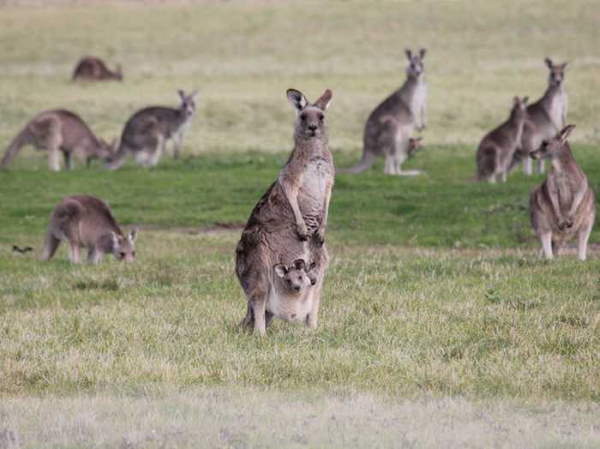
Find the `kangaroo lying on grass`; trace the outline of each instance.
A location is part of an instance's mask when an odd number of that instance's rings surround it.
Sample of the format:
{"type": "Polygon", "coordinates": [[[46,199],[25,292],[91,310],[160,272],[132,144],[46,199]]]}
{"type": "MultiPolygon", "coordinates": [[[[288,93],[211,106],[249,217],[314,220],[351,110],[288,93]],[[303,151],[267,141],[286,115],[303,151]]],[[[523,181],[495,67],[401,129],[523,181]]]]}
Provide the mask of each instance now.
{"type": "Polygon", "coordinates": [[[476,155],[477,171],[477,179],[480,181],[487,181],[494,184],[497,181],[506,182],[507,175],[512,165],[514,154],[520,144],[523,127],[526,116],[526,105],[528,98],[523,98],[515,97],[509,118],[499,126],[490,132],[484,137],[479,145],[476,155]]]}
{"type": "Polygon", "coordinates": [[[73,81],[78,80],[93,81],[116,80],[121,81],[123,78],[121,66],[117,65],[116,71],[112,71],[108,68],[103,60],[99,58],[91,56],[81,57],[73,72],[72,79],[73,81]]]}
{"type": "Polygon", "coordinates": [[[247,315],[242,322],[243,327],[252,328],[260,335],[265,335],[267,319],[270,313],[285,319],[303,320],[311,329],[317,326],[321,291],[328,262],[328,253],[324,242],[329,205],[334,178],[333,158],[328,148],[328,140],[324,113],[330,104],[332,93],[328,90],[313,104],[309,103],[301,92],[290,88],[287,92],[288,98],[297,111],[294,136],[294,149],[278,177],[259,201],[252,212],[236,248],[236,274],[248,301],[247,315]],[[294,264],[297,259],[302,259],[310,268],[308,278],[314,281],[314,286],[304,293],[303,287],[299,290],[298,307],[294,312],[290,311],[290,294],[280,296],[282,289],[275,279],[283,273],[278,264],[288,267],[294,264]],[[277,304],[286,303],[285,312],[280,313],[277,304]]]}
{"type": "Polygon", "coordinates": [[[96,137],[85,122],[76,114],[67,110],[51,110],[42,112],[29,121],[8,146],[0,163],[0,167],[6,167],[12,160],[22,147],[26,145],[33,145],[37,150],[48,150],[48,162],[50,170],[60,171],[60,153],[62,152],[66,168],[71,169],[73,165],[72,156],[75,155],[85,160],[88,167],[94,158],[107,159],[111,156],[116,145],[116,140],[110,145],[102,139],[96,137]]]}
{"type": "Polygon", "coordinates": [[[129,262],[135,260],[135,253],[134,244],[137,232],[133,229],[126,237],[113,217],[108,205],[96,197],[84,195],[66,196],[54,209],[51,216],[45,241],[42,260],[48,260],[52,258],[62,240],[68,240],[70,247],[69,257],[72,263],[80,263],[80,247],[88,248],[87,258],[90,263],[98,263],[104,254],[113,254],[115,258],[129,262]]]}
{"type": "Polygon", "coordinates": [[[144,166],[156,166],[165,150],[167,140],[174,140],[174,157],[178,159],[184,135],[196,110],[194,98],[197,94],[195,91],[188,95],[183,90],[178,91],[181,101],[179,108],[172,108],[160,106],[147,107],[136,112],[126,123],[121,138],[119,149],[107,166],[113,170],[121,167],[129,153],[133,154],[135,161],[144,166]]]}
{"type": "MultiPolygon", "coordinates": [[[[537,101],[527,106],[527,119],[524,126],[520,149],[515,155],[515,164],[523,159],[524,171],[527,175],[532,175],[532,161],[529,157],[529,153],[539,148],[543,141],[551,139],[566,125],[566,121],[568,98],[564,86],[564,74],[567,63],[559,64],[554,64],[551,59],[546,58],[545,62],[549,70],[548,86],[543,96],[537,101]]],[[[544,161],[538,160],[538,173],[544,173],[544,161]]]]}
{"type": "Polygon", "coordinates": [[[426,49],[421,49],[418,54],[413,54],[410,49],[405,51],[409,62],[406,80],[402,87],[387,98],[372,111],[367,120],[364,131],[363,140],[363,153],[361,161],[353,167],[340,171],[347,173],[360,173],[370,168],[375,161],[376,157],[383,155],[385,159],[384,173],[399,175],[416,175],[422,172],[417,170],[403,171],[400,166],[409,156],[409,139],[415,127],[420,131],[426,127],[426,104],[427,90],[424,78],[424,69],[423,60],[426,53],[426,49]]]}
{"type": "Polygon", "coordinates": [[[578,256],[580,260],[585,260],[587,255],[587,244],[595,219],[595,196],[593,191],[590,187],[586,176],[576,162],[571,151],[567,138],[575,126],[568,125],[549,141],[544,141],[539,149],[531,153],[531,157],[538,160],[543,159],[549,159],[552,165],[552,169],[543,183],[532,191],[530,198],[530,208],[531,222],[534,230],[541,242],[544,255],[550,260],[553,256],[553,248],[558,253],[565,242],[576,235],[578,239],[578,256]]]}

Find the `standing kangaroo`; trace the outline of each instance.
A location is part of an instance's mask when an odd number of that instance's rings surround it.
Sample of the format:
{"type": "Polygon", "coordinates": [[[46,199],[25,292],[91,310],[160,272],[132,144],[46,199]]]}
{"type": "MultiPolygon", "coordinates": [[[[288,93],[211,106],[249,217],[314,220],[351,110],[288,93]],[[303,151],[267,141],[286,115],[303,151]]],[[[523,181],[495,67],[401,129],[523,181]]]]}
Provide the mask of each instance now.
{"type": "Polygon", "coordinates": [[[31,145],[40,150],[44,149],[48,151],[48,162],[50,170],[60,171],[60,153],[62,152],[66,168],[71,169],[73,165],[72,158],[73,154],[85,160],[87,165],[95,158],[107,159],[112,155],[116,141],[111,145],[96,137],[85,122],[76,114],[67,110],[52,110],[42,112],[29,121],[8,146],[0,163],[0,167],[6,167],[12,160],[22,147],[26,145],[31,145]]]}
{"type": "Polygon", "coordinates": [[[587,244],[595,219],[595,196],[593,191],[590,187],[586,176],[576,162],[571,151],[567,138],[575,126],[569,124],[550,140],[543,142],[540,148],[531,153],[531,157],[538,160],[543,159],[549,159],[552,165],[552,169],[543,183],[532,191],[530,198],[530,208],[531,222],[534,230],[541,242],[544,255],[550,260],[553,256],[553,248],[559,252],[564,242],[577,235],[578,241],[578,256],[580,260],[585,260],[587,255],[587,244]]]}
{"type": "Polygon", "coordinates": [[[116,80],[122,81],[123,77],[122,70],[120,65],[117,65],[115,72],[110,70],[102,59],[91,56],[81,57],[73,72],[72,79],[74,81],[78,80],[93,81],[116,80]]]}
{"type": "Polygon", "coordinates": [[[122,134],[119,149],[107,166],[111,170],[120,168],[123,164],[127,155],[131,153],[139,164],[147,167],[156,165],[165,151],[166,141],[172,139],[174,143],[174,157],[178,158],[185,131],[189,126],[196,109],[194,98],[198,92],[194,92],[188,95],[183,90],[177,90],[182,102],[178,108],[159,106],[146,107],[133,114],[126,123],[122,134]]]}
{"type": "Polygon", "coordinates": [[[484,136],[478,148],[476,156],[477,170],[477,179],[480,181],[487,181],[494,184],[497,181],[506,182],[507,175],[511,167],[515,151],[520,146],[523,128],[526,116],[526,105],[528,98],[524,98],[514,97],[513,104],[509,118],[499,126],[484,136]]]}
{"type": "Polygon", "coordinates": [[[340,171],[348,173],[360,173],[371,167],[375,161],[376,157],[383,155],[385,159],[384,174],[415,175],[422,173],[418,170],[402,171],[401,166],[409,156],[409,139],[415,127],[420,131],[426,127],[426,105],[427,89],[424,77],[424,66],[423,62],[427,49],[421,49],[418,54],[414,54],[407,48],[406,53],[409,63],[406,70],[407,77],[402,87],[387,98],[372,111],[367,120],[364,131],[363,140],[363,152],[362,159],[354,167],[340,171]]]}
{"type": "Polygon", "coordinates": [[[287,92],[288,99],[297,111],[294,136],[294,148],[286,164],[280,172],[278,178],[270,187],[253,209],[236,248],[236,274],[248,301],[247,313],[242,323],[245,328],[252,328],[260,335],[265,335],[267,319],[270,314],[284,318],[304,321],[309,328],[316,328],[323,280],[328,263],[328,253],[324,242],[328,216],[328,212],[335,172],[332,155],[329,150],[325,114],[332,97],[332,91],[326,90],[314,104],[309,103],[302,93],[290,88],[287,92]],[[298,298],[296,310],[291,311],[289,297],[287,303],[280,295],[281,291],[276,284],[276,266],[282,264],[289,267],[296,259],[303,259],[310,268],[308,278],[315,281],[315,286],[305,289],[306,295],[298,298]],[[279,305],[285,302],[285,313],[296,315],[278,315],[279,305]]]}
{"type": "MultiPolygon", "coordinates": [[[[523,159],[524,172],[528,175],[532,175],[532,162],[529,153],[539,148],[543,141],[551,139],[566,125],[568,98],[564,87],[565,69],[568,63],[558,64],[553,64],[552,59],[546,58],[545,62],[549,70],[548,86],[543,96],[537,101],[527,106],[527,119],[524,126],[520,150],[515,155],[515,164],[523,159]]],[[[537,167],[539,173],[544,173],[544,161],[539,159],[537,167]]]]}
{"type": "Polygon", "coordinates": [[[72,263],[80,263],[80,247],[88,248],[88,261],[92,263],[98,263],[104,254],[112,254],[119,260],[130,262],[135,259],[134,243],[136,236],[135,229],[125,236],[116,222],[107,204],[96,197],[83,195],[65,197],[54,209],[51,216],[46,236],[42,260],[48,260],[52,258],[62,240],[67,240],[70,246],[69,257],[72,263]]]}

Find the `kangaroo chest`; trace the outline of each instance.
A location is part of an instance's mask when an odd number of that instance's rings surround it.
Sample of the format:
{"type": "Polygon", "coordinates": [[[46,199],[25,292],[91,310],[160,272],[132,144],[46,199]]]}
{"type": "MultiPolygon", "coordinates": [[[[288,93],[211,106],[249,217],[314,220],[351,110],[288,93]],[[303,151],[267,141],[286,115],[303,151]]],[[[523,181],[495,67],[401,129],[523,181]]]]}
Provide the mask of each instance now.
{"type": "Polygon", "coordinates": [[[267,302],[266,309],[276,317],[286,321],[299,322],[304,321],[310,312],[313,304],[313,296],[311,291],[309,290],[299,295],[293,295],[278,291],[276,287],[272,288],[267,302]]]}
{"type": "Polygon", "coordinates": [[[564,126],[563,121],[563,113],[565,109],[566,103],[566,94],[562,91],[555,94],[552,98],[550,102],[549,107],[547,111],[553,124],[557,130],[564,126]]]}
{"type": "Polygon", "coordinates": [[[412,114],[415,115],[419,114],[426,100],[427,92],[426,84],[424,82],[420,82],[415,88],[413,95],[410,102],[410,109],[412,114]]]}
{"type": "Polygon", "coordinates": [[[554,173],[554,180],[555,192],[550,192],[558,196],[557,197],[561,209],[566,210],[570,209],[571,204],[573,200],[573,187],[571,181],[569,177],[566,173],[554,173]]]}
{"type": "MultiPolygon", "coordinates": [[[[330,161],[321,156],[315,156],[305,164],[304,171],[299,191],[298,200],[299,206],[302,213],[305,218],[315,217],[319,216],[324,212],[325,200],[333,180],[333,167],[330,161]]],[[[311,223],[306,223],[310,227],[311,223]]]]}

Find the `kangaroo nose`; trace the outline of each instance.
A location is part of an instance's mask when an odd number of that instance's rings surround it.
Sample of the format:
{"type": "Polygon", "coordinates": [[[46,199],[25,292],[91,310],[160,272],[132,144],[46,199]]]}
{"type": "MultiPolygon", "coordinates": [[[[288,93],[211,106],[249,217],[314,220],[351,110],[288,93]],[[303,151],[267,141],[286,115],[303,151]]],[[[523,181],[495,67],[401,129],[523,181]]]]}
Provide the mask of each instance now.
{"type": "Polygon", "coordinates": [[[317,129],[317,125],[313,124],[310,124],[308,127],[309,130],[314,131],[317,129]]]}
{"type": "Polygon", "coordinates": [[[300,286],[295,286],[293,287],[294,291],[298,292],[299,290],[300,292],[300,286]]]}

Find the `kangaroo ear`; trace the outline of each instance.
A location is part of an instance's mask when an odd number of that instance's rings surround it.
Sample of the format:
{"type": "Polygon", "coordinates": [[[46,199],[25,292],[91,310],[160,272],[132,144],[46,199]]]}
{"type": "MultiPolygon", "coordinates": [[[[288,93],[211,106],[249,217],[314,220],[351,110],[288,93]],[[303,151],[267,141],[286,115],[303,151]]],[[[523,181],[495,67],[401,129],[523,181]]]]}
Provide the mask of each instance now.
{"type": "Polygon", "coordinates": [[[523,104],[526,104],[524,105],[528,104],[529,98],[528,96],[524,96],[522,102],[523,100],[523,104]]]}
{"type": "Polygon", "coordinates": [[[305,269],[306,264],[304,260],[302,259],[296,259],[293,263],[292,265],[294,269],[298,270],[302,270],[305,269]]]}
{"type": "Polygon", "coordinates": [[[425,48],[421,48],[419,52],[420,59],[423,60],[426,54],[427,50],[425,48]]]}
{"type": "Polygon", "coordinates": [[[304,95],[299,91],[295,89],[289,88],[286,93],[289,101],[294,106],[297,111],[300,111],[305,108],[308,104],[308,102],[304,95]]]}
{"type": "Polygon", "coordinates": [[[190,98],[194,98],[198,94],[198,90],[196,89],[192,91],[188,96],[190,98]]]}
{"type": "Polygon", "coordinates": [[[134,228],[129,232],[128,237],[129,242],[133,244],[135,241],[137,237],[137,229],[134,228]]]}
{"type": "Polygon", "coordinates": [[[119,239],[117,234],[113,231],[111,231],[111,236],[112,240],[113,248],[114,249],[119,247],[119,239]]]}
{"type": "Polygon", "coordinates": [[[332,92],[330,89],[326,89],[322,96],[313,104],[317,107],[324,111],[328,108],[331,102],[332,96],[332,92]]]}
{"type": "Polygon", "coordinates": [[[411,61],[412,59],[412,51],[409,49],[405,49],[405,55],[406,55],[408,60],[411,61]]]}
{"type": "Polygon", "coordinates": [[[565,63],[561,64],[561,69],[564,70],[565,70],[568,64],[570,63],[567,62],[563,62],[565,63]]]}
{"type": "Polygon", "coordinates": [[[570,124],[566,126],[559,132],[559,140],[563,143],[564,143],[572,131],[575,127],[575,125],[574,124],[570,124]]]}
{"type": "Polygon", "coordinates": [[[185,99],[185,93],[182,89],[178,89],[177,92],[183,102],[185,99]]]}
{"type": "Polygon", "coordinates": [[[274,267],[275,273],[281,278],[285,277],[285,276],[287,273],[287,268],[282,264],[276,264],[274,267]]]}
{"type": "Polygon", "coordinates": [[[552,60],[548,57],[547,56],[544,60],[544,61],[547,66],[547,67],[551,69],[553,66],[552,60]]]}
{"type": "Polygon", "coordinates": [[[115,152],[116,152],[118,147],[119,141],[118,137],[116,137],[112,139],[110,145],[110,151],[114,153],[115,152]]]}

